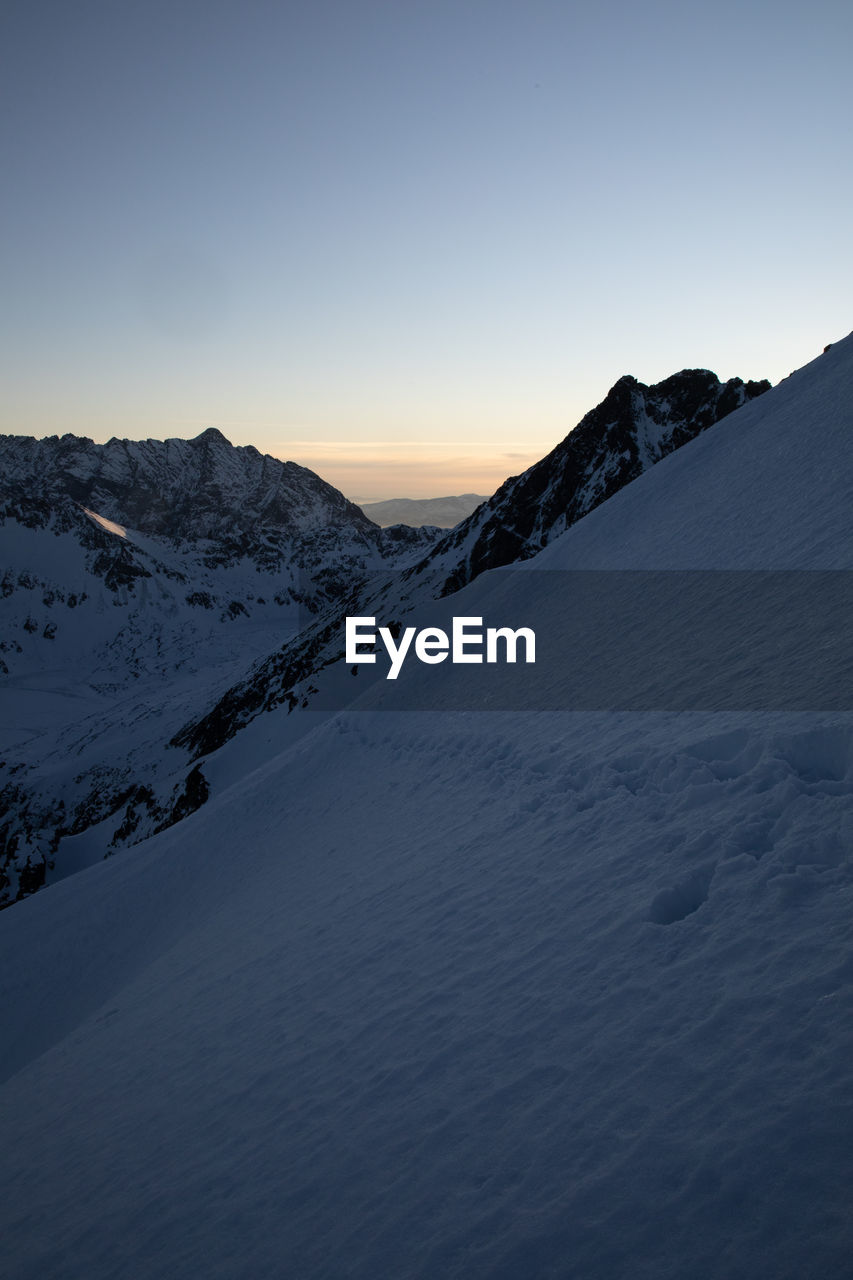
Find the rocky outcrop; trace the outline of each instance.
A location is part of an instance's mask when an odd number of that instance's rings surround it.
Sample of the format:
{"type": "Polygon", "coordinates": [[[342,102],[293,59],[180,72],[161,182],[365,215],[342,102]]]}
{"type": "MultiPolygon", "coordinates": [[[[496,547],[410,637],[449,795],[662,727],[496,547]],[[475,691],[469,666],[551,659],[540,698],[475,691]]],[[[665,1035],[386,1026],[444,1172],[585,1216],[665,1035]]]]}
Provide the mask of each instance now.
{"type": "Polygon", "coordinates": [[[709,370],[684,370],[651,387],[630,376],[621,377],[608,394],[551,453],[520,476],[508,479],[491,499],[437,543],[411,573],[434,575],[439,566],[445,575],[438,594],[451,594],[486,570],[532,557],[555,537],[659,461],[745,403],[771,388],[769,381],[743,383],[738,377],[723,383],[709,370]]]}

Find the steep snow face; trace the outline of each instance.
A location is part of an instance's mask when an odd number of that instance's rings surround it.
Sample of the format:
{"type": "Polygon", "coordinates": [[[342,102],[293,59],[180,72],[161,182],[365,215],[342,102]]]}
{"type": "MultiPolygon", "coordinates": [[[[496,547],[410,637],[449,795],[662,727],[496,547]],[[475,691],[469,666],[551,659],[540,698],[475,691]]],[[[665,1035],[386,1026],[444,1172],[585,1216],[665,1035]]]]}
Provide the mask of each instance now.
{"type": "MultiPolygon", "coordinates": [[[[750,399],[717,426],[680,448],[565,531],[536,557],[516,563],[510,576],[487,574],[443,602],[440,613],[419,584],[430,575],[417,566],[350,600],[348,612],[378,616],[379,620],[446,626],[452,614],[484,616],[496,624],[506,619],[508,609],[526,599],[523,586],[511,579],[524,571],[691,570],[853,570],[853,517],[848,499],[848,476],[853,468],[853,334],[759,398],[750,399]]],[[[217,750],[260,712],[285,704],[298,719],[301,706],[340,707],[355,697],[357,686],[343,660],[343,617],[333,612],[320,620],[227,693],[199,722],[184,727],[174,740],[199,758],[217,750]]],[[[464,679],[421,671],[414,662],[405,692],[385,688],[381,671],[378,697],[426,707],[435,701],[440,684],[464,684],[464,679]],[[416,694],[411,680],[416,676],[423,690],[416,694]]],[[[531,588],[528,599],[538,609],[542,590],[531,588]]],[[[363,668],[358,674],[371,682],[375,671],[363,668]]],[[[435,560],[441,562],[446,542],[436,547],[435,560]]],[[[526,620],[522,603],[513,626],[526,620]]]]}
{"type": "MultiPolygon", "coordinates": [[[[539,1277],[804,1280],[845,1274],[853,1245],[851,1073],[853,1058],[853,715],[460,713],[438,669],[415,674],[433,680],[430,712],[405,711],[405,687],[378,680],[343,712],[287,744],[297,713],[271,712],[201,765],[217,782],[208,805],[123,858],[97,865],[0,914],[0,1163],[4,1186],[4,1263],[15,1280],[106,1280],[132,1266],[136,1279],[257,1276],[539,1277]],[[247,777],[239,743],[254,735],[255,766],[247,777]]],[[[849,339],[736,417],[666,460],[551,544],[531,569],[567,570],[597,546],[605,568],[736,568],[739,531],[755,534],[772,561],[759,566],[752,543],[741,548],[748,567],[849,568],[853,527],[847,483],[853,447],[853,343],[849,339]]],[[[460,613],[481,612],[528,573],[487,573],[455,597],[460,613]]]]}
{"type": "Polygon", "coordinates": [[[122,526],[92,511],[87,508],[83,507],[84,513],[103,529],[120,537],[125,538],[127,535],[127,530],[122,526]]]}
{"type": "Polygon", "coordinates": [[[746,405],[609,500],[536,558],[533,568],[591,569],[842,570],[853,568],[850,505],[846,499],[853,456],[853,335],[835,344],[762,397],[746,405]]]}

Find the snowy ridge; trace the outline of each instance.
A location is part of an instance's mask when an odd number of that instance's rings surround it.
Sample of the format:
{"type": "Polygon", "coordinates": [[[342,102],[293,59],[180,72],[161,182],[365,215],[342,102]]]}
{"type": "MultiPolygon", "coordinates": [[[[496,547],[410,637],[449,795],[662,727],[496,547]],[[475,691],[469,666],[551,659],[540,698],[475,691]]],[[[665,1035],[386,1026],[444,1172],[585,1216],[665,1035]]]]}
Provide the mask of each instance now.
{"type": "Polygon", "coordinates": [[[260,522],[303,534],[333,524],[350,525],[369,533],[372,525],[359,509],[308,469],[261,454],[253,446],[235,447],[216,428],[210,428],[194,439],[128,441],[114,438],[102,446],[87,439],[68,435],[37,440],[23,437],[4,437],[1,446],[6,481],[33,484],[35,477],[48,492],[60,486],[70,497],[111,519],[130,524],[141,532],[195,540],[248,533],[260,522]]]}
{"type": "MultiPolygon", "coordinates": [[[[816,1280],[846,1274],[851,1250],[853,999],[853,715],[793,714],[460,714],[438,678],[429,713],[401,711],[402,689],[378,680],[337,716],[264,715],[200,766],[216,781],[208,804],[125,857],[97,865],[0,914],[0,1035],[4,1261],[12,1280],[108,1280],[132,1263],[135,1280],[221,1276],[539,1278],[575,1276],[588,1280],[816,1280]],[[239,742],[256,753],[248,772],[239,742]]],[[[596,555],[602,567],[853,567],[853,527],[847,483],[853,451],[853,337],[655,467],[552,542],[530,567],[564,570],[596,555]]],[[[461,612],[487,612],[490,600],[529,574],[485,573],[457,596],[461,612]]]]}
{"type": "Polygon", "coordinates": [[[519,477],[512,477],[466,521],[442,539],[426,559],[411,573],[446,574],[442,595],[459,588],[485,570],[529,558],[572,525],[663,458],[740,407],[769,390],[771,383],[731,379],[724,383],[708,370],[684,370],[651,387],[630,376],[621,377],[606,396],[551,453],[519,477]]]}
{"type": "Polygon", "coordinates": [[[35,509],[46,509],[68,499],[115,524],[180,545],[189,542],[213,567],[251,557],[260,568],[275,571],[295,564],[312,574],[321,564],[356,556],[376,563],[427,547],[433,535],[402,527],[383,532],[339,492],[308,469],[264,455],[251,446],[235,447],[214,427],[192,440],[134,441],[113,439],[103,446],[73,435],[38,440],[26,437],[0,437],[3,496],[12,513],[32,521],[35,509]]]}

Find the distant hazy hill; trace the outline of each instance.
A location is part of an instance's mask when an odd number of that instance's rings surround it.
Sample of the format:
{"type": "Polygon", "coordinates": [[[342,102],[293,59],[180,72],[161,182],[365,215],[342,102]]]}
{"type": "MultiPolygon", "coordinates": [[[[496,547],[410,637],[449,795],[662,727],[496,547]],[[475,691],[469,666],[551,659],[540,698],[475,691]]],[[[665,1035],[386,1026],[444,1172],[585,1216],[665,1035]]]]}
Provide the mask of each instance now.
{"type": "Polygon", "coordinates": [[[486,501],[486,496],[470,493],[460,495],[417,500],[404,498],[358,504],[363,512],[373,521],[381,527],[400,524],[416,527],[429,525],[444,528],[451,528],[470,515],[482,502],[486,501]]]}

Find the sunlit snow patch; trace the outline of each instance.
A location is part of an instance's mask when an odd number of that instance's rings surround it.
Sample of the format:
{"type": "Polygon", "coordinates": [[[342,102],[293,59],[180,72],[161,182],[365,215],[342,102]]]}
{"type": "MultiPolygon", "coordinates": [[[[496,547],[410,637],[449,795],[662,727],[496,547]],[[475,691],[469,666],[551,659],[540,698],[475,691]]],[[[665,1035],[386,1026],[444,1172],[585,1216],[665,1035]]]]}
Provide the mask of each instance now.
{"type": "Polygon", "coordinates": [[[126,528],[84,507],[82,509],[87,516],[105,530],[123,538],[127,537],[126,528]]]}

